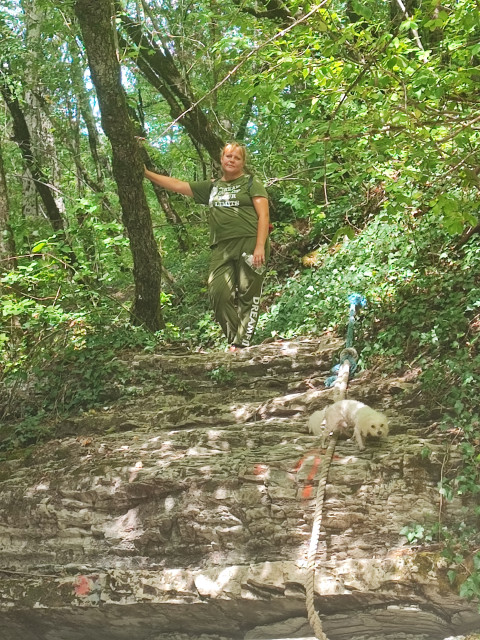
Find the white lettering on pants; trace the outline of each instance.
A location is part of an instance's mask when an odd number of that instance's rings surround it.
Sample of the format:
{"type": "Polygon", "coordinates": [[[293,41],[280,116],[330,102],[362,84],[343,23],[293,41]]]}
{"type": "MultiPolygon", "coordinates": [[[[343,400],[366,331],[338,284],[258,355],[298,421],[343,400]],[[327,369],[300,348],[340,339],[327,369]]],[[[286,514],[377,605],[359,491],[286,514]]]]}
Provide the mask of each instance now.
{"type": "Polygon", "coordinates": [[[253,304],[250,313],[249,321],[247,326],[246,335],[242,342],[242,346],[249,346],[251,341],[258,316],[260,300],[260,297],[253,297],[253,304]]]}

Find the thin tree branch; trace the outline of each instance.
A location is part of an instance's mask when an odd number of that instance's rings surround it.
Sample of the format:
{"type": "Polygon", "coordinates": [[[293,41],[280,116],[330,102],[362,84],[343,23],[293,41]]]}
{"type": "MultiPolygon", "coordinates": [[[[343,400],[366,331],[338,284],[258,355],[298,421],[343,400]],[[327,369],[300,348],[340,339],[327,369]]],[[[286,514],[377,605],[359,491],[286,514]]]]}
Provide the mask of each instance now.
{"type": "Polygon", "coordinates": [[[437,142],[441,144],[450,140],[454,138],[465,129],[467,128],[476,122],[480,120],[480,115],[477,117],[461,126],[460,128],[453,132],[449,135],[437,141],[437,142]]]}
{"type": "MultiPolygon", "coordinates": [[[[418,31],[415,29],[411,28],[411,30],[413,34],[418,47],[422,50],[424,50],[424,48],[419,36],[418,31]]],[[[404,15],[407,20],[411,18],[410,17],[402,0],[396,0],[397,3],[404,15]]]]}
{"type": "Polygon", "coordinates": [[[479,224],[474,227],[472,227],[467,231],[464,234],[457,244],[455,245],[455,249],[457,250],[466,244],[474,234],[479,233],[480,233],[480,224],[479,224]]]}
{"type": "Polygon", "coordinates": [[[476,148],[475,150],[471,152],[461,160],[455,165],[451,167],[448,171],[441,175],[439,179],[441,180],[445,178],[466,163],[469,158],[479,152],[476,148]]]}

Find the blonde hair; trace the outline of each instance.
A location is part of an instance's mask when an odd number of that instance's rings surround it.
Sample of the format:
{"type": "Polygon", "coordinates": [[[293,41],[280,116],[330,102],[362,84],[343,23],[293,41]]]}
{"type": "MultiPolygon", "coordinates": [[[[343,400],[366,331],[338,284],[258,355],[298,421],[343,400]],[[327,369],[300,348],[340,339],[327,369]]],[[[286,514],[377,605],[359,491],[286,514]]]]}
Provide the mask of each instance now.
{"type": "Polygon", "coordinates": [[[244,164],[246,164],[247,158],[247,156],[246,147],[238,142],[233,141],[228,143],[223,147],[220,158],[221,160],[226,152],[227,148],[238,149],[241,153],[244,164]]]}

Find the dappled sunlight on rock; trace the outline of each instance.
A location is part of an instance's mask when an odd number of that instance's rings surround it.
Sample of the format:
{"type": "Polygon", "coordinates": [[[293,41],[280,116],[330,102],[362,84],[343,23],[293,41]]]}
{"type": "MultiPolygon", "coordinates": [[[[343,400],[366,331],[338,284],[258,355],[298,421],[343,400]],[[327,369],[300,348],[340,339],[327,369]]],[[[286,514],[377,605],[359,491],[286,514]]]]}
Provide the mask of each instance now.
{"type": "Polygon", "coordinates": [[[144,530],[139,518],[138,508],[128,510],[127,513],[117,518],[104,527],[104,533],[105,539],[109,541],[115,546],[119,545],[125,549],[134,549],[133,542],[144,534],[144,530]]]}
{"type": "MultiPolygon", "coordinates": [[[[105,640],[174,640],[177,634],[223,634],[230,640],[275,638],[277,632],[309,635],[305,606],[306,561],[314,511],[318,476],[324,454],[317,439],[308,432],[307,417],[332,401],[332,393],[323,386],[341,341],[320,338],[258,345],[235,354],[144,355],[134,356],[132,366],[158,382],[151,392],[96,413],[70,419],[69,426],[76,434],[35,447],[30,458],[4,461],[0,483],[0,548],[3,568],[0,607],[0,637],[4,640],[34,640],[38,624],[42,629],[41,640],[84,640],[85,636],[105,640]],[[210,372],[228,373],[224,381],[213,382],[210,372]]],[[[414,382],[379,380],[359,374],[351,383],[349,394],[387,412],[391,425],[391,435],[359,452],[353,441],[339,440],[327,484],[323,528],[318,546],[315,582],[316,602],[330,640],[385,640],[374,634],[385,629],[397,640],[417,626],[432,640],[447,636],[451,630],[472,630],[480,621],[476,607],[456,597],[435,547],[411,548],[400,533],[405,523],[438,518],[438,483],[444,465],[445,443],[441,433],[426,430],[424,415],[415,404],[414,382]],[[419,452],[427,446],[431,454],[426,462],[419,452]]],[[[458,499],[442,505],[444,519],[464,518],[464,504],[458,499]]]]}

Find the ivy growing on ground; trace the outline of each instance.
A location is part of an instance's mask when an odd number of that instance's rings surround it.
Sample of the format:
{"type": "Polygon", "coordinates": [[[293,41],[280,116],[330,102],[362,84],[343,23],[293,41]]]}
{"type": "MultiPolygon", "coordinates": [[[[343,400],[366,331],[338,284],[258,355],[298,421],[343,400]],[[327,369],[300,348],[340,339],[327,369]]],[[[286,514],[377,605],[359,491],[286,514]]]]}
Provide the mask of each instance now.
{"type": "MultiPolygon", "coordinates": [[[[456,250],[454,238],[444,230],[431,224],[429,216],[416,220],[390,214],[388,219],[377,218],[362,233],[331,246],[320,245],[315,257],[317,265],[309,269],[299,267],[280,285],[273,279],[270,285],[271,307],[260,320],[262,338],[271,334],[289,336],[333,330],[345,336],[349,293],[359,293],[367,297],[367,305],[356,327],[356,345],[361,354],[360,362],[365,368],[380,363],[384,371],[406,371],[411,368],[419,368],[423,397],[430,413],[441,416],[438,429],[445,433],[446,440],[458,445],[463,460],[459,468],[447,466],[438,491],[443,501],[461,497],[465,502],[465,519],[454,526],[440,522],[407,524],[401,534],[412,544],[442,541],[449,566],[449,578],[463,596],[480,600],[480,537],[478,532],[480,481],[480,417],[477,391],[480,386],[480,278],[480,248],[475,240],[456,250]]],[[[421,454],[428,457],[430,453],[426,448],[421,454]]]]}

